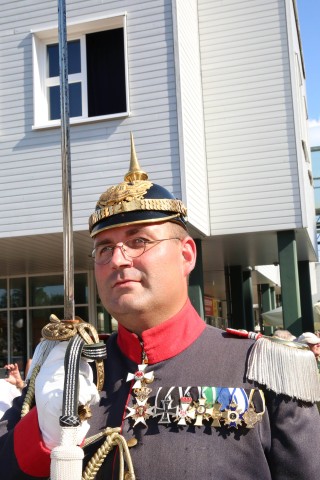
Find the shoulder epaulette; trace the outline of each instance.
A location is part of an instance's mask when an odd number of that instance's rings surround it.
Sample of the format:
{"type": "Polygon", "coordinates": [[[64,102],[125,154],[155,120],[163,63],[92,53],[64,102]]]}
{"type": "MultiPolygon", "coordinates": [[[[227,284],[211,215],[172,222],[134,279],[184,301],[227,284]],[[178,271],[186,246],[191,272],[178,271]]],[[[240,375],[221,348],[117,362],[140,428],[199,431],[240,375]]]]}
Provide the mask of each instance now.
{"type": "Polygon", "coordinates": [[[314,355],[306,345],[296,342],[288,341],[273,337],[264,336],[260,333],[248,332],[244,330],[237,330],[227,328],[227,333],[244,338],[250,338],[256,340],[249,354],[247,372],[247,379],[258,383],[265,386],[277,394],[282,394],[287,395],[295,399],[313,403],[320,400],[320,383],[317,365],[314,355]]]}

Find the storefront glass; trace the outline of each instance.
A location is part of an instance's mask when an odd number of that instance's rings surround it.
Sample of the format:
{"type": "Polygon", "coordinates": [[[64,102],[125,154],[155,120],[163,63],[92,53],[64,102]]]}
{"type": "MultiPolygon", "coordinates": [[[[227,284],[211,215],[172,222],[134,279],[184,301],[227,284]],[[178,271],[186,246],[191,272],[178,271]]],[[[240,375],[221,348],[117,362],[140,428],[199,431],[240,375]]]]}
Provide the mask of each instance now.
{"type": "MultiPolygon", "coordinates": [[[[50,320],[50,315],[55,314],[58,318],[63,319],[64,311],[64,287],[62,275],[48,275],[44,276],[35,276],[0,279],[0,368],[8,363],[17,362],[23,373],[26,360],[32,357],[35,348],[41,337],[41,330],[50,320]]],[[[75,315],[81,317],[84,321],[89,321],[89,308],[88,277],[87,273],[77,273],[74,280],[75,298],[75,315]]]]}
{"type": "Polygon", "coordinates": [[[7,315],[6,311],[2,312],[0,312],[0,367],[5,367],[3,366],[7,364],[8,354],[8,338],[7,319],[7,315]]]}

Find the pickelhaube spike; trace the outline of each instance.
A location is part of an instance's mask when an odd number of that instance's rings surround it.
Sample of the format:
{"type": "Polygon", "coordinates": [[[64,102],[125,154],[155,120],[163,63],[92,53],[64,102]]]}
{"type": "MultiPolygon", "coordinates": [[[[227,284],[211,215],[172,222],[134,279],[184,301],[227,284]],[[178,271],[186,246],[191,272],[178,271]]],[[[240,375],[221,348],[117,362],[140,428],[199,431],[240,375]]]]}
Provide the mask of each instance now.
{"type": "Polygon", "coordinates": [[[124,181],[117,185],[110,187],[102,194],[97,202],[95,212],[89,217],[89,230],[92,237],[105,230],[138,223],[152,223],[168,221],[177,223],[186,229],[186,218],[187,210],[183,203],[177,199],[165,188],[150,181],[146,172],[141,169],[137,157],[134,144],[133,136],[131,133],[131,155],[129,172],[124,177],[124,181]]]}
{"type": "Polygon", "coordinates": [[[148,180],[148,176],[147,173],[142,170],[141,170],[136,153],[134,141],[132,132],[130,133],[131,141],[131,155],[129,171],[124,177],[125,182],[131,182],[137,180],[148,180]]]}

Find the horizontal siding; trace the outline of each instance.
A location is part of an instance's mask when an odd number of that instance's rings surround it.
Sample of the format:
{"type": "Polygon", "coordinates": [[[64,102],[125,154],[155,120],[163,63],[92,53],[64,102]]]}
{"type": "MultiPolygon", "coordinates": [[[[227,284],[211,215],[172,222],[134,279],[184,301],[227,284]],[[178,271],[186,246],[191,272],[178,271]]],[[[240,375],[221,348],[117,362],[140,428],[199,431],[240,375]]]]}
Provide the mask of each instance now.
{"type": "Polygon", "coordinates": [[[285,0],[247,0],[240,2],[229,0],[222,2],[215,0],[199,0],[199,20],[206,135],[206,146],[208,165],[211,233],[215,235],[270,230],[280,228],[301,228],[301,203],[299,188],[295,130],[285,5],[285,0]]]}
{"type": "Polygon", "coordinates": [[[315,252],[318,252],[316,223],[315,218],[315,193],[313,184],[310,181],[310,174],[312,177],[311,165],[306,157],[302,144],[304,143],[308,152],[310,152],[308,133],[306,105],[307,103],[303,61],[300,42],[298,36],[296,25],[296,19],[294,11],[293,2],[287,0],[287,18],[289,26],[289,47],[290,51],[293,94],[295,117],[295,126],[297,134],[297,150],[302,209],[302,223],[309,235],[310,242],[313,246],[315,252]]]}
{"type": "Polygon", "coordinates": [[[189,223],[201,232],[209,235],[209,216],[207,182],[207,172],[205,148],[203,106],[201,76],[197,0],[177,0],[173,2],[176,64],[177,78],[177,92],[178,102],[181,169],[183,169],[182,182],[184,186],[184,200],[187,205],[189,223]]]}
{"type": "MultiPolygon", "coordinates": [[[[127,36],[130,103],[130,114],[129,118],[70,126],[72,173],[73,218],[75,230],[87,229],[87,220],[100,194],[111,185],[120,182],[129,168],[130,152],[130,131],[134,134],[137,153],[141,166],[149,175],[151,181],[158,182],[167,188],[178,198],[182,197],[176,98],[175,67],[172,21],[172,6],[169,0],[86,1],[70,0],[67,4],[67,21],[85,21],[106,15],[116,15],[127,11],[127,36]]],[[[0,1],[2,15],[0,21],[0,130],[1,141],[0,184],[1,191],[0,214],[0,237],[57,232],[62,229],[60,129],[32,130],[33,120],[32,45],[31,30],[56,26],[58,21],[56,0],[30,0],[23,2],[18,0],[9,2],[0,1]]]]}

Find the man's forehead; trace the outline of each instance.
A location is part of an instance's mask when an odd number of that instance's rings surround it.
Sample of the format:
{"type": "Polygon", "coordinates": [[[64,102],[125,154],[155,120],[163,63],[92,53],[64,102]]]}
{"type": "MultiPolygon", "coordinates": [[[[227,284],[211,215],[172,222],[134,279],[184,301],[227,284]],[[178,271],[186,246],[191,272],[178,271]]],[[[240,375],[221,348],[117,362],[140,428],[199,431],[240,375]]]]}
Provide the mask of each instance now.
{"type": "Polygon", "coordinates": [[[134,235],[151,234],[151,233],[164,230],[169,222],[162,222],[160,223],[144,223],[132,225],[123,226],[114,228],[111,228],[96,235],[94,239],[94,243],[98,245],[101,241],[105,242],[109,240],[113,242],[115,238],[126,238],[134,235]]]}

